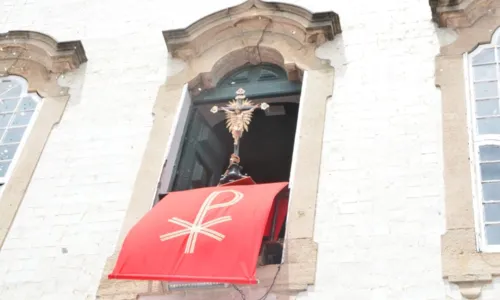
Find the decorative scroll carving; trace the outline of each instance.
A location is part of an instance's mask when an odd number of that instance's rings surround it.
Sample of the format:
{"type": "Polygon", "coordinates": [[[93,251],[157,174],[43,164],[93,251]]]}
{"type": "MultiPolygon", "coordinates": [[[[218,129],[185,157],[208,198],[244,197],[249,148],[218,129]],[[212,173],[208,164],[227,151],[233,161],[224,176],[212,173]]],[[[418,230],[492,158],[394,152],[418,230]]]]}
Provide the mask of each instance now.
{"type": "Polygon", "coordinates": [[[482,291],[482,287],[486,284],[491,283],[492,279],[492,275],[488,275],[475,275],[453,276],[449,276],[448,279],[451,283],[454,283],[458,285],[460,292],[464,298],[472,300],[477,300],[480,296],[482,291]]]}
{"type": "Polygon", "coordinates": [[[168,49],[174,58],[180,58],[187,61],[202,54],[210,49],[215,45],[222,43],[229,37],[237,37],[246,42],[254,61],[259,62],[259,52],[258,48],[265,34],[274,35],[278,34],[290,40],[292,44],[303,45],[309,44],[318,46],[329,40],[333,40],[334,36],[341,32],[339,17],[335,12],[312,13],[300,7],[290,4],[266,2],[258,0],[249,0],[240,5],[225,9],[203,18],[184,29],[170,30],[162,32],[168,49]],[[256,32],[260,33],[253,38],[248,39],[248,35],[256,32]]]}
{"type": "Polygon", "coordinates": [[[441,27],[457,28],[468,27],[475,23],[481,17],[488,13],[489,7],[493,0],[428,0],[431,7],[432,17],[433,21],[437,23],[441,27]]]}
{"type": "Polygon", "coordinates": [[[49,36],[41,33],[29,31],[10,31],[0,35],[0,61],[7,61],[12,63],[8,67],[4,67],[0,70],[0,74],[10,74],[13,68],[18,69],[22,69],[31,63],[35,63],[43,66],[48,73],[61,73],[78,68],[81,64],[86,62],[87,60],[81,41],[59,42],[49,36]]]}

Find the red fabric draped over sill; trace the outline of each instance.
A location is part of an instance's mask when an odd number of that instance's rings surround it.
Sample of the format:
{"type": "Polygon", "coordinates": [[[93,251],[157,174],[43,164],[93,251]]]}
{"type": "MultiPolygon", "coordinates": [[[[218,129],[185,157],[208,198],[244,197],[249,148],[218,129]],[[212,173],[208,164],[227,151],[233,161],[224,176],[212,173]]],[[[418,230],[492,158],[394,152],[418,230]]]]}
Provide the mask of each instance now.
{"type": "MultiPolygon", "coordinates": [[[[241,284],[256,284],[256,266],[261,243],[266,230],[270,231],[274,199],[287,186],[287,182],[264,184],[256,184],[245,179],[221,186],[169,193],[132,228],[125,239],[113,272],[107,276],[111,279],[178,281],[189,282],[219,282],[241,284]]],[[[284,206],[280,205],[278,210],[282,212],[284,206]]],[[[285,209],[282,221],[286,215],[285,209]]]]}
{"type": "MultiPolygon", "coordinates": [[[[273,240],[277,240],[283,225],[285,222],[288,210],[288,193],[284,194],[278,195],[274,200],[268,219],[263,236],[271,238],[272,228],[274,216],[277,210],[275,227],[274,228],[274,237],[272,237],[273,240]]],[[[242,179],[222,185],[220,186],[248,185],[252,185],[256,184],[251,177],[247,177],[242,179]]]]}

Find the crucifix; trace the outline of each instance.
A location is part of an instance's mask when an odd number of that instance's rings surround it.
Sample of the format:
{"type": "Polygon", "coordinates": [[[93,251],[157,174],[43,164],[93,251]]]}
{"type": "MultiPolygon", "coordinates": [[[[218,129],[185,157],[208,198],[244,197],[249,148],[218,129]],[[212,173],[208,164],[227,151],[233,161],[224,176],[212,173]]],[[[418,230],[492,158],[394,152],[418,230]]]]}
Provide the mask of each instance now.
{"type": "Polygon", "coordinates": [[[253,111],[258,108],[265,110],[270,106],[266,103],[255,104],[245,96],[245,91],[241,88],[236,91],[236,97],[227,104],[229,105],[220,107],[216,106],[212,107],[211,112],[215,114],[221,111],[225,112],[226,123],[226,127],[232,135],[234,143],[234,149],[230,159],[230,163],[228,168],[225,173],[221,177],[220,184],[222,184],[245,177],[241,173],[241,168],[239,165],[240,160],[239,155],[239,148],[241,139],[244,131],[248,132],[248,128],[251,122],[253,111]]]}

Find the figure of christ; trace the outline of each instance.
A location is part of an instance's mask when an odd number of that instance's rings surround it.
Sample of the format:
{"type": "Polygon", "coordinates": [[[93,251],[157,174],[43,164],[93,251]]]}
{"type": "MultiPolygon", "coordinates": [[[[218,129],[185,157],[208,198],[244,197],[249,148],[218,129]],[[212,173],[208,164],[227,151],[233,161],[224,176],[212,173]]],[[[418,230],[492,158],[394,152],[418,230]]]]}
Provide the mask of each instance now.
{"type": "Polygon", "coordinates": [[[234,143],[234,149],[231,155],[229,165],[226,171],[222,176],[219,184],[224,184],[242,178],[241,169],[239,165],[240,160],[239,155],[239,148],[241,139],[244,131],[248,131],[248,128],[251,122],[253,111],[258,108],[265,110],[270,106],[266,103],[254,104],[246,98],[244,90],[240,88],[236,93],[237,94],[234,100],[230,101],[227,106],[221,107],[216,106],[212,107],[211,112],[215,114],[221,111],[225,112],[226,123],[226,127],[232,135],[234,143]]]}
{"type": "Polygon", "coordinates": [[[240,140],[242,137],[244,131],[247,131],[252,119],[253,111],[258,108],[265,110],[270,106],[266,103],[254,104],[244,96],[245,91],[243,89],[239,89],[234,100],[230,101],[227,106],[223,107],[214,106],[211,110],[212,113],[217,113],[220,111],[224,111],[226,116],[226,126],[232,135],[234,143],[234,155],[238,157],[239,155],[239,150],[240,140]]]}

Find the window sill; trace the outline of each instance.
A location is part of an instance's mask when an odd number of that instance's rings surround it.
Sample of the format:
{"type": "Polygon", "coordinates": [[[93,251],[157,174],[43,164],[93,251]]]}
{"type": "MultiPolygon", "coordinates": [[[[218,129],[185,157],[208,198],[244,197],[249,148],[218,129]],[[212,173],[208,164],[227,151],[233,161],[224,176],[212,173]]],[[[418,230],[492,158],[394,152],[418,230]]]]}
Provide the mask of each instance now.
{"type": "Polygon", "coordinates": [[[454,283],[463,282],[463,276],[469,276],[485,278],[489,278],[494,274],[500,274],[500,252],[478,252],[476,246],[475,228],[459,228],[457,229],[449,229],[442,237],[442,255],[443,277],[454,283]]]}
{"type": "Polygon", "coordinates": [[[480,247],[478,251],[480,253],[496,253],[500,254],[500,245],[489,245],[485,246],[480,246],[480,247]]]}

